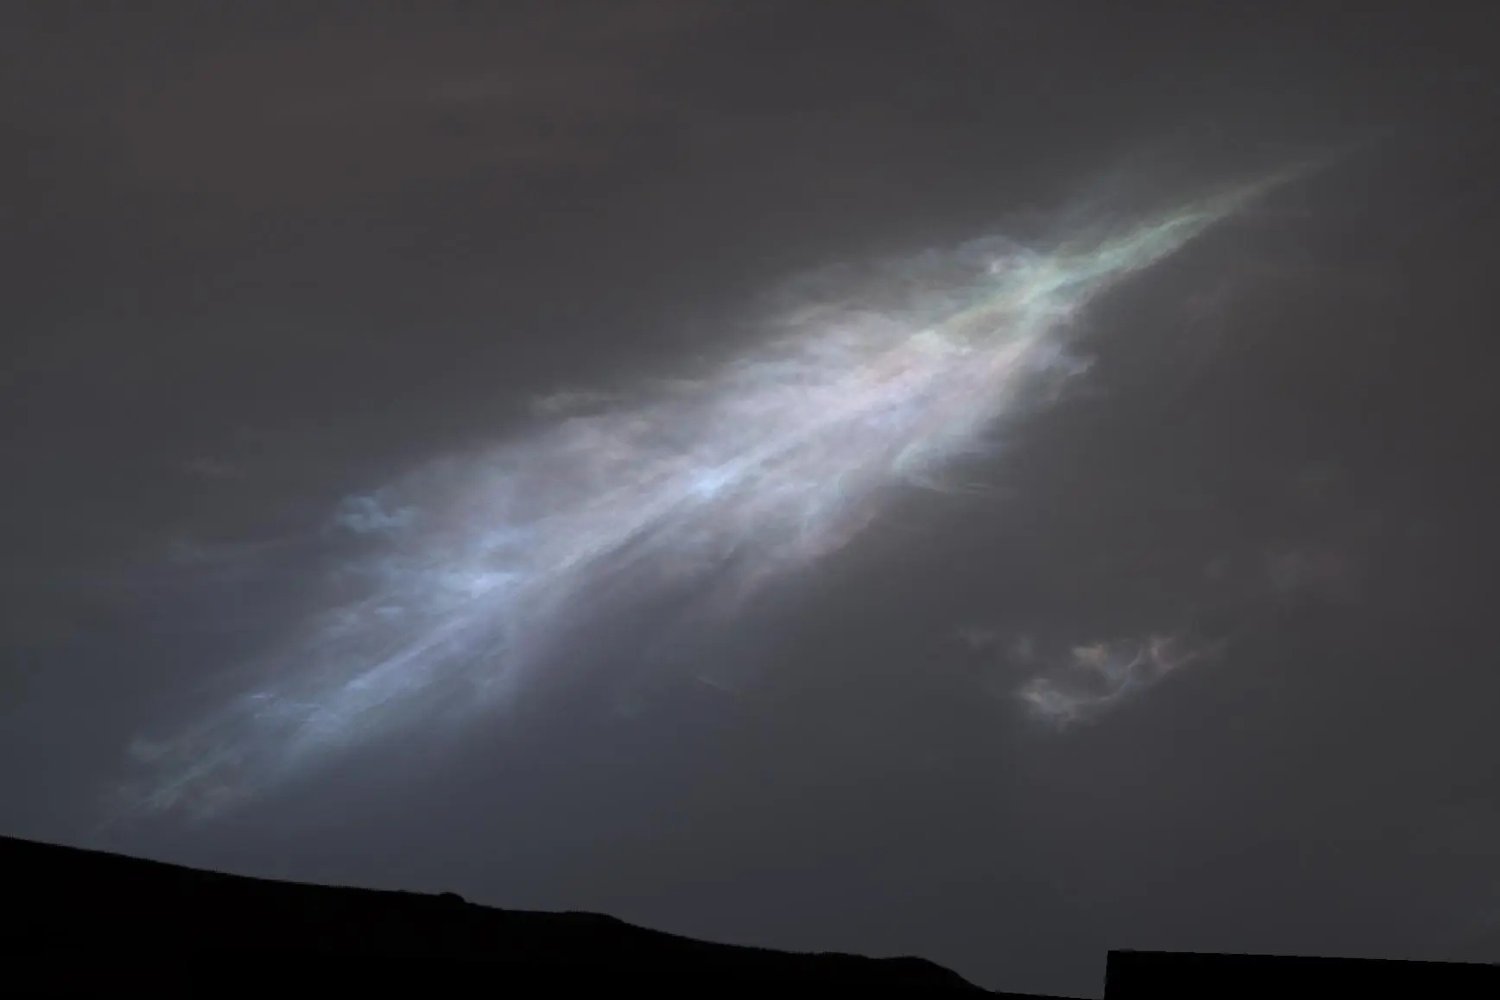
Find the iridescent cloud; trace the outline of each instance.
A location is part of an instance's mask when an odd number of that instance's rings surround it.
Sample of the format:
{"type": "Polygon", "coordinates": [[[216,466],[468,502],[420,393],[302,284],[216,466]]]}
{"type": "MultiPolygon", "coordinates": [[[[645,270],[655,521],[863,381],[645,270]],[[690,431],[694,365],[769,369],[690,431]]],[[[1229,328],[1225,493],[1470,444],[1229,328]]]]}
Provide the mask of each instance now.
{"type": "Polygon", "coordinates": [[[637,392],[554,399],[533,430],[484,452],[446,459],[346,503],[329,518],[334,529],[357,535],[365,553],[340,567],[334,584],[345,596],[311,612],[304,627],[275,647],[262,683],[185,731],[163,740],[138,739],[131,751],[145,776],[125,791],[130,810],[212,813],[315,764],[333,751],[416,725],[455,725],[517,695],[549,662],[549,647],[601,607],[619,607],[677,584],[692,583],[719,612],[845,545],[873,520],[890,488],[902,482],[929,483],[1063,362],[1071,319],[1106,289],[1174,253],[1265,186],[1251,184],[1119,229],[1037,250],[989,239],[881,270],[869,294],[799,309],[751,349],[704,376],[657,384],[637,392]]]}

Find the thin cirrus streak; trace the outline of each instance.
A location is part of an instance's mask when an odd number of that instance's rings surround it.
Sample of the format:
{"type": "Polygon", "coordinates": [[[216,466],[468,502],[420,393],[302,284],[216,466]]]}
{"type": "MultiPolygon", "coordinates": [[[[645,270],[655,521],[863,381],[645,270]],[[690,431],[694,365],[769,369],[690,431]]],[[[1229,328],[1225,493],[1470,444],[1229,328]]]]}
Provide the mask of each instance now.
{"type": "Polygon", "coordinates": [[[339,568],[337,581],[356,595],[321,609],[275,651],[262,683],[172,739],[135,741],[130,753],[142,775],[123,790],[128,812],[212,814],[307,769],[333,752],[417,723],[444,725],[505,701],[547,662],[546,648],[594,608],[693,583],[723,608],[844,545],[871,521],[887,488],[903,481],[930,482],[1062,359],[1070,319],[1101,292],[1170,255],[1269,186],[1265,180],[1178,207],[1129,228],[1037,252],[992,239],[883,271],[873,300],[839,301],[795,315],[778,334],[701,379],[662,384],[628,401],[609,398],[583,413],[556,406],[538,428],[490,451],[437,463],[338,510],[335,522],[367,543],[368,552],[339,568]]]}

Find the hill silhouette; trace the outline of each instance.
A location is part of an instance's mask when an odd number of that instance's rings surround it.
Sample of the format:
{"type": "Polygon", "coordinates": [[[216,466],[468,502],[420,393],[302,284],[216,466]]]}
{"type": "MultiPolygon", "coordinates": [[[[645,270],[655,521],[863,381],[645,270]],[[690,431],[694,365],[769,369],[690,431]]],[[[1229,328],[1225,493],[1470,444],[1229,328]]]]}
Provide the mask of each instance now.
{"type": "Polygon", "coordinates": [[[0,837],[0,871],[5,875],[3,950],[44,987],[109,986],[131,983],[223,990],[296,967],[303,986],[308,975],[339,983],[412,977],[424,987],[454,986],[477,975],[497,987],[532,981],[554,986],[587,980],[623,989],[684,987],[712,990],[790,986],[855,990],[888,989],[992,995],[937,964],[918,958],[876,959],[837,953],[807,954],[711,943],[637,927],[611,917],[591,913],[514,911],[474,905],[451,893],[436,895],[300,884],[230,875],[94,851],[0,837]]]}
{"type": "MultiPolygon", "coordinates": [[[[8,995],[140,987],[156,995],[225,995],[282,989],[301,995],[316,985],[347,995],[361,989],[529,993],[582,986],[608,994],[757,992],[785,988],[864,993],[962,994],[1040,1000],[1035,994],[989,993],[935,963],[911,957],[877,959],[838,953],[805,954],[701,941],[632,925],[602,914],[507,910],[475,905],[452,893],[435,895],[302,884],[224,874],[101,852],[0,837],[0,958],[5,958],[0,986],[8,995]]],[[[1332,996],[1403,995],[1485,999],[1500,996],[1500,966],[1355,959],[1115,951],[1109,953],[1105,1000],[1262,997],[1290,990],[1332,996]]]]}

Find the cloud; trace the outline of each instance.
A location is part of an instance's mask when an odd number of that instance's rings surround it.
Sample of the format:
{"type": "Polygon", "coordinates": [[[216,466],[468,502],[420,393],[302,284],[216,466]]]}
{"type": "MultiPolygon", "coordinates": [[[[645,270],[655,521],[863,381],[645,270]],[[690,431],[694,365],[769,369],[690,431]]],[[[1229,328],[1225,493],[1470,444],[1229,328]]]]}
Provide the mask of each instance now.
{"type": "Polygon", "coordinates": [[[589,390],[559,390],[536,398],[531,401],[531,410],[535,415],[549,417],[589,413],[621,400],[619,393],[611,393],[589,390]]]}
{"type": "Polygon", "coordinates": [[[416,509],[410,506],[388,509],[380,496],[372,494],[353,496],[345,499],[334,516],[334,523],[352,533],[362,535],[394,533],[408,526],[416,519],[416,509]]]}
{"type": "Polygon", "coordinates": [[[1159,634],[1137,639],[1115,639],[1072,646],[1045,671],[1023,684],[1017,694],[1033,715],[1062,727],[1092,719],[1162,681],[1166,676],[1209,652],[1207,647],[1194,648],[1181,636],[1159,634]]]}
{"type": "MultiPolygon", "coordinates": [[[[822,283],[821,309],[798,311],[767,329],[762,342],[696,376],[656,380],[624,398],[577,415],[569,406],[511,438],[421,466],[383,487],[345,498],[326,525],[364,538],[352,551],[337,553],[328,588],[310,599],[306,621],[265,651],[265,682],[180,733],[131,797],[150,812],[185,802],[216,810],[230,791],[251,793],[340,752],[414,724],[442,731],[510,701],[557,668],[564,643],[605,616],[690,589],[703,618],[729,617],[777,580],[802,574],[864,532],[899,488],[930,482],[1004,420],[1033,404],[1036,383],[1054,381],[1077,314],[1108,289],[1179,250],[1260,190],[1252,184],[1189,202],[1114,231],[1020,253],[1012,240],[978,240],[947,251],[873,262],[844,291],[822,283]]],[[[1043,714],[1066,720],[1097,710],[1186,661],[1173,639],[1152,638],[1133,650],[1123,643],[1077,647],[1065,669],[1032,683],[1030,699],[1043,714]]]]}

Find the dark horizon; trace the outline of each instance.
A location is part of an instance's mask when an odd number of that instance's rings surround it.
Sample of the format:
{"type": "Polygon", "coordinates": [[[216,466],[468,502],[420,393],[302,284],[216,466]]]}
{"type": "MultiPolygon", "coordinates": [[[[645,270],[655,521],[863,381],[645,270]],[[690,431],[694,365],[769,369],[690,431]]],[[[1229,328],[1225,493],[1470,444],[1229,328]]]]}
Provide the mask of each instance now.
{"type": "MultiPolygon", "coordinates": [[[[866,957],[835,953],[798,953],[701,941],[630,925],[604,914],[512,911],[477,906],[450,892],[434,895],[269,881],[0,836],[0,867],[10,872],[6,910],[13,917],[1,948],[12,961],[6,981],[13,990],[148,987],[158,995],[224,989],[224,968],[236,968],[234,990],[244,993],[294,971],[300,984],[391,989],[412,984],[430,993],[485,981],[515,989],[593,988],[668,991],[803,989],[995,996],[1001,1000],[1064,1000],[1058,997],[983,990],[947,969],[915,956],[866,957]]],[[[1460,964],[1400,960],[1111,950],[1107,957],[1104,1000],[1261,997],[1280,992],[1335,996],[1412,995],[1488,999],[1500,984],[1500,964],[1460,964]]]]}

